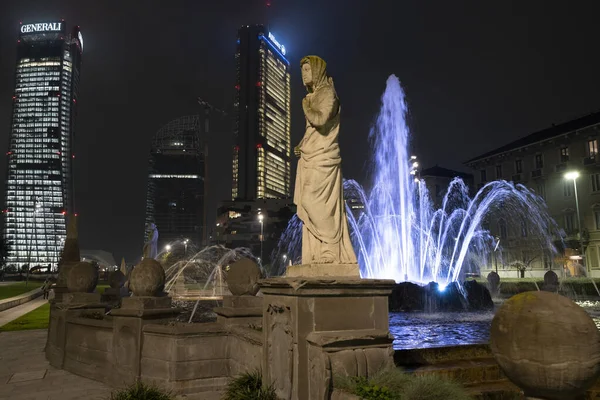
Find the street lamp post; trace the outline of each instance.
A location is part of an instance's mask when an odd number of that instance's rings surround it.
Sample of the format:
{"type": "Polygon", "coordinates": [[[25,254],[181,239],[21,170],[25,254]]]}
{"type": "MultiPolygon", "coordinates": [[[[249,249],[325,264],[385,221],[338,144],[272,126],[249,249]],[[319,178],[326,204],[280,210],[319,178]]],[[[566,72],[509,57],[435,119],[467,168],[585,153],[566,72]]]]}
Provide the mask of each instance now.
{"type": "Polygon", "coordinates": [[[578,171],[573,171],[565,174],[565,178],[573,181],[575,198],[577,218],[578,228],[578,237],[580,245],[580,250],[582,258],[582,262],[586,267],[587,271],[587,262],[584,261],[585,257],[584,253],[583,244],[582,228],[580,212],[578,198],[577,185],[576,183],[577,179],[580,175],[578,171]]]}
{"type": "Polygon", "coordinates": [[[188,239],[185,239],[184,242],[184,256],[187,256],[187,251],[188,239]]]}
{"type": "Polygon", "coordinates": [[[260,262],[262,267],[263,253],[263,244],[264,226],[263,222],[264,218],[264,215],[260,212],[259,211],[258,218],[261,228],[260,239],[260,262]]]}

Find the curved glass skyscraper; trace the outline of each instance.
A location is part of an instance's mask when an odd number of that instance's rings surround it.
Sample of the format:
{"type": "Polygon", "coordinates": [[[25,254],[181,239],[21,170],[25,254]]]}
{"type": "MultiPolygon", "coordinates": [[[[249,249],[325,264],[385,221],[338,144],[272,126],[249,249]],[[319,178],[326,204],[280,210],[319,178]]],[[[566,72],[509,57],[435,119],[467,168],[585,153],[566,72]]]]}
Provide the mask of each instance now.
{"type": "Polygon", "coordinates": [[[201,139],[200,116],[187,116],[173,120],[159,130],[155,136],[152,145],[149,163],[148,189],[146,207],[146,223],[155,223],[159,232],[158,245],[159,252],[163,250],[165,245],[179,239],[187,239],[197,246],[202,243],[205,223],[204,216],[205,148],[204,143],[201,139]]]}
{"type": "Polygon", "coordinates": [[[17,58],[12,118],[7,156],[7,172],[4,217],[5,215],[4,238],[9,247],[8,265],[57,265],[66,235],[66,215],[73,213],[73,149],[80,69],[83,49],[83,40],[79,27],[74,27],[69,34],[63,21],[21,24],[17,48],[17,58]]]}

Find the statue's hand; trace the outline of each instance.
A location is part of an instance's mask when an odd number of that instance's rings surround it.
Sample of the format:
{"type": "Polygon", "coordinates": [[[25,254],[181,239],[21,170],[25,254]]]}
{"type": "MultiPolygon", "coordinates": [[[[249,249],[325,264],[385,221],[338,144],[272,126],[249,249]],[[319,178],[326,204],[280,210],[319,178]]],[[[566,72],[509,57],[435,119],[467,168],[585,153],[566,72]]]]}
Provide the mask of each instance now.
{"type": "Polygon", "coordinates": [[[300,145],[294,147],[294,153],[296,156],[296,157],[300,158],[301,156],[301,152],[300,145]]]}

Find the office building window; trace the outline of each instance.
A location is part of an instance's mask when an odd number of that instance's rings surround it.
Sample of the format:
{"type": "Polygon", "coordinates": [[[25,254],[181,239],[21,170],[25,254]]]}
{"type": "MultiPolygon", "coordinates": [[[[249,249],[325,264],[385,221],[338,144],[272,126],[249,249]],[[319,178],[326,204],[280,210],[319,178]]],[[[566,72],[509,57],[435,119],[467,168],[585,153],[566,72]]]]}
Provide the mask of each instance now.
{"type": "Polygon", "coordinates": [[[594,174],[591,174],[592,192],[599,192],[600,190],[600,174],[598,173],[594,174]]]}
{"type": "Polygon", "coordinates": [[[563,184],[564,185],[563,189],[564,195],[565,197],[569,197],[573,196],[573,182],[569,180],[570,181],[564,181],[563,184]]]}
{"type": "Polygon", "coordinates": [[[480,175],[481,181],[482,183],[487,182],[487,176],[486,171],[487,170],[483,169],[481,170],[480,171],[480,175]]]}
{"type": "Polygon", "coordinates": [[[516,160],[515,163],[515,170],[517,174],[523,173],[522,172],[522,160],[516,160]]]}
{"type": "Polygon", "coordinates": [[[565,215],[565,230],[567,233],[571,233],[573,232],[575,227],[574,222],[574,215],[571,213],[565,215]]]}
{"type": "Polygon", "coordinates": [[[587,145],[587,152],[589,157],[595,157],[598,153],[598,146],[597,139],[591,139],[593,140],[588,140],[587,145]]]}
{"type": "Polygon", "coordinates": [[[595,225],[597,230],[600,230],[600,210],[596,210],[594,211],[595,221],[595,225]]]}
{"type": "Polygon", "coordinates": [[[546,194],[545,191],[545,183],[541,182],[542,183],[538,183],[536,192],[537,192],[538,195],[544,199],[545,199],[546,194]]]}
{"type": "Polygon", "coordinates": [[[500,220],[498,223],[498,226],[501,240],[502,239],[506,239],[508,235],[507,234],[507,228],[506,224],[504,220],[500,220]]]}
{"type": "Polygon", "coordinates": [[[496,168],[496,178],[498,179],[502,179],[502,167],[501,165],[497,165],[496,168]]]}
{"type": "Polygon", "coordinates": [[[536,154],[535,157],[535,167],[536,169],[540,169],[543,168],[543,158],[542,154],[536,154]]]}
{"type": "Polygon", "coordinates": [[[567,147],[562,147],[560,151],[560,159],[562,163],[570,161],[569,160],[569,148],[567,147]]]}

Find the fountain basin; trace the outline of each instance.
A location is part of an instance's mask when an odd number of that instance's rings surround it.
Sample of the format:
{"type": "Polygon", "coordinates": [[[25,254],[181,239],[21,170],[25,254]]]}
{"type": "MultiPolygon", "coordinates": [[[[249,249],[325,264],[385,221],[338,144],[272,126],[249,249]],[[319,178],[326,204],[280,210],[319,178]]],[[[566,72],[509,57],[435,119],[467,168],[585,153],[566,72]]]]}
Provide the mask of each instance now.
{"type": "Polygon", "coordinates": [[[457,282],[453,282],[445,286],[432,282],[424,286],[410,282],[404,282],[400,283],[395,286],[389,299],[389,307],[390,311],[400,311],[404,312],[423,311],[431,312],[446,311],[460,311],[493,310],[494,304],[488,289],[484,286],[475,281],[467,281],[463,285],[461,290],[457,282]]]}

